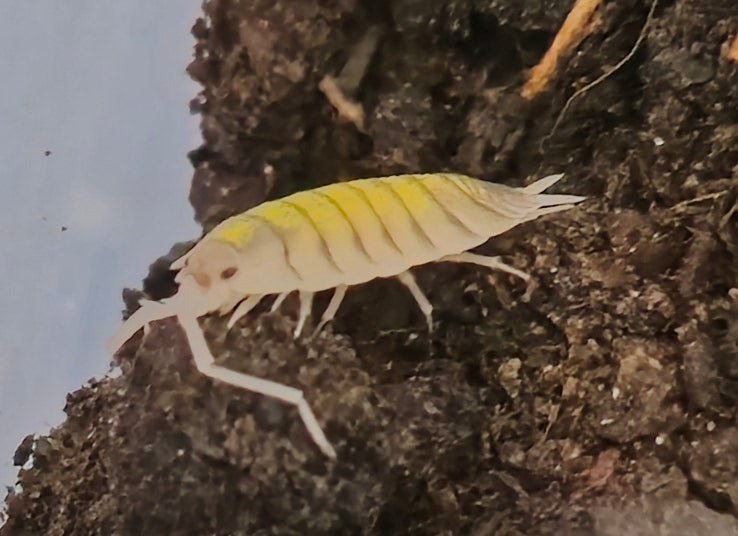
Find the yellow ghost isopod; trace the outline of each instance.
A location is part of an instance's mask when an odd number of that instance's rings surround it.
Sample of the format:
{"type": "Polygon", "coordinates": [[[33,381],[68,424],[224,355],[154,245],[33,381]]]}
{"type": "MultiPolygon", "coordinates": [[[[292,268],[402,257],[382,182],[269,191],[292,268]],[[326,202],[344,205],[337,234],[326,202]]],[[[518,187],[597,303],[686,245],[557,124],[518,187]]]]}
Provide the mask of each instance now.
{"type": "Polygon", "coordinates": [[[291,291],[300,292],[300,312],[294,336],[299,336],[310,312],[315,291],[336,289],[315,330],[319,331],[336,313],[348,287],[380,277],[397,277],[409,290],[426,318],[428,329],[433,330],[432,307],[410,272],[411,267],[432,262],[470,263],[498,269],[528,280],[528,275],[502,262],[499,258],[469,253],[471,249],[517,225],[549,213],[566,210],[585,198],[577,196],[541,193],[563,176],[551,175],[520,189],[455,174],[437,173],[362,179],[328,185],[264,203],[220,223],[186,254],[172,264],[179,287],[177,294],[160,302],[147,301],[122,325],[109,344],[111,354],[143,327],[155,320],[176,316],[184,330],[198,370],[209,377],[295,405],[314,441],[326,455],[334,459],[336,454],[300,390],[217,366],[196,319],[208,313],[230,314],[229,329],[267,295],[276,294],[273,311],[291,291]]]}

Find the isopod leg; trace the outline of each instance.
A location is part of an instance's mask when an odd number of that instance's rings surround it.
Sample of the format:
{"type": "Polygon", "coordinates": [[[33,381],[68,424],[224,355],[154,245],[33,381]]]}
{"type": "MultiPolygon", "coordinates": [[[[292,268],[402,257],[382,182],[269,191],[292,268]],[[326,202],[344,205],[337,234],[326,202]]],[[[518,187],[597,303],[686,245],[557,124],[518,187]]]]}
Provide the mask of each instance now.
{"type": "Polygon", "coordinates": [[[241,317],[245,315],[255,307],[262,299],[265,296],[261,294],[256,294],[248,296],[248,298],[240,302],[240,304],[236,307],[227,324],[227,328],[229,331],[241,317]]]}
{"type": "Polygon", "coordinates": [[[293,337],[297,338],[301,334],[306,320],[311,312],[314,292],[306,291],[299,291],[300,307],[298,321],[293,337]]]}
{"type": "Polygon", "coordinates": [[[177,316],[186,336],[197,368],[204,375],[236,387],[271,397],[296,406],[308,432],[323,453],[333,459],[337,458],[335,451],[325,435],[310,407],[300,390],[281,384],[235,371],[216,365],[200,327],[196,318],[191,316],[177,316]]]}
{"type": "Polygon", "coordinates": [[[506,272],[521,278],[526,282],[531,278],[528,274],[506,264],[497,257],[484,256],[467,252],[446,256],[436,262],[445,262],[468,263],[475,264],[506,272]]]}
{"type": "Polygon", "coordinates": [[[282,304],[286,298],[288,296],[289,292],[284,292],[279,294],[273,303],[270,310],[270,313],[274,313],[282,304]]]}
{"type": "Polygon", "coordinates": [[[433,332],[433,324],[432,315],[433,307],[418,285],[413,275],[410,271],[406,271],[397,275],[398,280],[405,285],[413,296],[425,317],[428,327],[429,332],[433,332]]]}
{"type": "Polygon", "coordinates": [[[325,325],[333,319],[344,298],[348,286],[343,284],[337,286],[331,299],[312,335],[313,337],[318,334],[325,325]]]}

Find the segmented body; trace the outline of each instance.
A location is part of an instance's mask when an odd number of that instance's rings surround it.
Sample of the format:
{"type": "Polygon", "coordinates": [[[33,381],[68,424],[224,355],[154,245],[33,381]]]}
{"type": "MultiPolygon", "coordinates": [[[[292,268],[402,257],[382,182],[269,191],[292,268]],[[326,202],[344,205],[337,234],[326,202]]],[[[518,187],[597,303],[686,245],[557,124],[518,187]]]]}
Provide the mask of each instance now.
{"type": "Polygon", "coordinates": [[[573,201],[573,196],[537,196],[525,191],[454,174],[423,174],[364,179],[330,185],[298,193],[259,205],[218,225],[203,239],[226,242],[249,256],[248,262],[254,259],[250,251],[255,235],[266,234],[281,245],[281,253],[264,263],[270,277],[251,277],[243,293],[279,293],[294,290],[317,291],[332,288],[342,284],[353,285],[379,277],[394,276],[412,267],[468,250],[536,215],[543,197],[551,201],[573,201]]]}

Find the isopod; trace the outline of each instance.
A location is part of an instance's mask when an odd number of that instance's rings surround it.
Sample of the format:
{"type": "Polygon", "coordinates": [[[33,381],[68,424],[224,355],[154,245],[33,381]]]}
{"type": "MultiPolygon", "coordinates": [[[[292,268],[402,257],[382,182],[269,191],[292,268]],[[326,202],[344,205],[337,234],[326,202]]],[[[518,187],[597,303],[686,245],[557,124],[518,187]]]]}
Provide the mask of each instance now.
{"type": "Polygon", "coordinates": [[[563,175],[551,175],[520,189],[454,174],[421,174],[362,179],[328,185],[264,203],[220,223],[194,247],[170,266],[177,271],[178,293],[159,302],[146,301],[120,328],[108,344],[112,354],[141,328],[158,319],[176,316],[187,338],[198,371],[212,378],[295,405],[312,439],[327,456],[335,458],[335,453],[300,389],[234,371],[216,364],[197,320],[206,313],[229,314],[228,330],[267,295],[278,294],[271,310],[275,310],[289,293],[298,290],[300,299],[299,315],[294,335],[299,336],[310,313],[314,292],[336,288],[315,332],[334,318],[348,287],[380,277],[397,277],[409,290],[423,312],[429,330],[433,329],[432,306],[417,284],[409,268],[431,262],[471,263],[504,271],[527,280],[529,275],[504,263],[498,258],[475,254],[467,251],[517,225],[545,214],[565,210],[584,199],[578,196],[541,193],[559,180],[563,175]]]}

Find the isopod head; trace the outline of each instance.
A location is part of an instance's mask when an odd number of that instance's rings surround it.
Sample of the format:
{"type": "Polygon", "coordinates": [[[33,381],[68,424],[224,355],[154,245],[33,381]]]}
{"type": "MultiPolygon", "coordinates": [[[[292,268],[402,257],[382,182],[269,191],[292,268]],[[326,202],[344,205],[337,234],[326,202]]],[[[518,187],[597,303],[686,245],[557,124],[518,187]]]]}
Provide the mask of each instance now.
{"type": "Polygon", "coordinates": [[[203,296],[204,301],[200,306],[204,308],[195,312],[199,315],[218,310],[223,314],[229,311],[240,301],[251,295],[287,292],[300,288],[300,277],[290,263],[282,238],[268,225],[249,226],[248,233],[238,232],[242,220],[236,217],[227,220],[217,227],[184,256],[173,263],[171,269],[180,271],[174,280],[181,285],[178,294],[182,293],[203,296]]]}
{"type": "MultiPolygon", "coordinates": [[[[227,307],[232,308],[238,300],[238,281],[243,278],[244,267],[237,250],[230,244],[221,241],[205,239],[194,247],[186,256],[183,263],[173,263],[173,269],[182,266],[174,280],[180,285],[177,295],[182,307],[189,308],[186,312],[198,316],[214,310],[223,310],[227,307]]],[[[239,299],[244,299],[242,293],[239,299]]]]}

